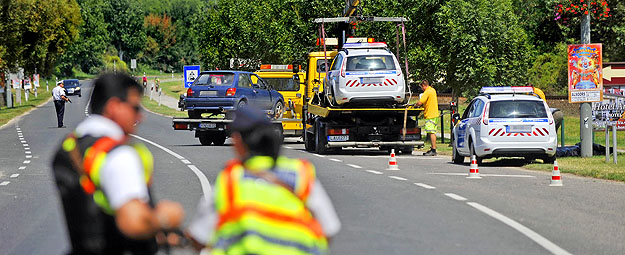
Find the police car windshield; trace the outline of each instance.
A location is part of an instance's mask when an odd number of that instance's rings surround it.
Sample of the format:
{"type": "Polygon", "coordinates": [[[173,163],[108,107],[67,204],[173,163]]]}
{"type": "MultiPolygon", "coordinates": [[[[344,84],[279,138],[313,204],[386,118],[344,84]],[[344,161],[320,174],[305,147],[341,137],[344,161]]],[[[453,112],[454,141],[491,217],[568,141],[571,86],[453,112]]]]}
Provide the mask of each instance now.
{"type": "Polygon", "coordinates": [[[263,78],[263,79],[267,84],[271,85],[273,89],[280,91],[298,91],[299,89],[299,85],[294,82],[292,78],[263,78]]]}
{"type": "Polygon", "coordinates": [[[371,55],[369,56],[356,56],[348,57],[346,71],[363,71],[386,70],[395,70],[395,66],[392,55],[371,55]]]}
{"type": "Polygon", "coordinates": [[[222,86],[228,86],[232,85],[234,78],[234,74],[232,73],[204,73],[206,74],[201,74],[194,82],[191,86],[205,86],[209,85],[222,86]]]}
{"type": "Polygon", "coordinates": [[[489,118],[547,118],[547,114],[546,110],[542,101],[522,100],[505,100],[503,101],[491,101],[490,103],[489,118]]]}

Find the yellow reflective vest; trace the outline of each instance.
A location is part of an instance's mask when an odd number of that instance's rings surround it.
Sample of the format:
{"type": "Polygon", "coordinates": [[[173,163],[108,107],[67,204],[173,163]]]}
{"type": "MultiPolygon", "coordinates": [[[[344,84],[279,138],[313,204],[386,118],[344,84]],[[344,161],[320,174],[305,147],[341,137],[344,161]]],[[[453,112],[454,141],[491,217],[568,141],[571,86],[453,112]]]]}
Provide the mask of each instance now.
{"type": "Polygon", "coordinates": [[[249,159],[244,163],[233,161],[228,163],[226,168],[218,176],[215,186],[215,207],[219,218],[212,242],[213,254],[327,254],[327,240],[320,225],[306,207],[306,200],[315,181],[315,171],[313,165],[304,160],[279,157],[275,162],[271,157],[261,156],[256,156],[249,159]],[[264,171],[270,171],[271,175],[281,181],[273,182],[262,177],[264,171]]]}

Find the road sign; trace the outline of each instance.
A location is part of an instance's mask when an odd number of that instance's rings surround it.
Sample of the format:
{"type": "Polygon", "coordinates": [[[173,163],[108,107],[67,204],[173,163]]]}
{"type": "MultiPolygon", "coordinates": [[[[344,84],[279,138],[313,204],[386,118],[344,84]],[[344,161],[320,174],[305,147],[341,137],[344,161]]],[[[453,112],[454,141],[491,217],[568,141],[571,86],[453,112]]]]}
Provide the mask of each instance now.
{"type": "Polygon", "coordinates": [[[607,126],[616,126],[618,130],[625,130],[625,97],[619,96],[606,96],[602,102],[596,102],[592,103],[593,126],[597,130],[603,130],[607,126]]]}
{"type": "Polygon", "coordinates": [[[604,66],[603,71],[603,81],[604,87],[619,85],[621,86],[625,85],[625,62],[604,62],[603,65],[604,66]]]}
{"type": "Polygon", "coordinates": [[[568,76],[569,98],[569,103],[600,102],[603,96],[602,57],[602,44],[575,44],[568,46],[568,76]]]}
{"type": "Polygon", "coordinates": [[[191,84],[192,84],[199,75],[200,71],[200,67],[199,65],[195,65],[193,66],[185,66],[183,67],[184,79],[184,84],[185,88],[189,88],[191,84]]]}
{"type": "Polygon", "coordinates": [[[33,77],[33,83],[35,87],[40,87],[39,80],[39,76],[40,78],[39,74],[34,74],[33,77]]]}
{"type": "Polygon", "coordinates": [[[131,69],[136,69],[137,67],[136,59],[131,59],[131,69]]]}

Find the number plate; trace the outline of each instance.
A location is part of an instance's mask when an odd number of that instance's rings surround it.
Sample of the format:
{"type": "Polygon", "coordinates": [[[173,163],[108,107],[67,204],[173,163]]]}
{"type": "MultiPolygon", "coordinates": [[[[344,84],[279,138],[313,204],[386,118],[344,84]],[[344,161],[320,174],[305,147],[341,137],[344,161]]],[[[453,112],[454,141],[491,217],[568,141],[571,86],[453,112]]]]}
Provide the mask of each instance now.
{"type": "Polygon", "coordinates": [[[349,139],[349,135],[340,135],[336,136],[328,136],[328,141],[332,142],[335,141],[348,141],[349,139]]]}
{"type": "Polygon", "coordinates": [[[364,84],[376,84],[383,83],[383,79],[381,78],[361,78],[361,83],[364,84]]]}
{"type": "Polygon", "coordinates": [[[215,96],[217,95],[217,91],[200,91],[200,96],[215,96]]]}
{"type": "Polygon", "coordinates": [[[211,128],[216,128],[216,123],[200,123],[199,127],[202,128],[208,128],[213,129],[211,128]]]}
{"type": "Polygon", "coordinates": [[[506,131],[508,133],[530,133],[532,130],[532,126],[530,125],[509,125],[511,126],[507,126],[506,131]]]}
{"type": "Polygon", "coordinates": [[[73,93],[74,92],[74,88],[69,88],[68,91],[68,93],[73,93]]]}

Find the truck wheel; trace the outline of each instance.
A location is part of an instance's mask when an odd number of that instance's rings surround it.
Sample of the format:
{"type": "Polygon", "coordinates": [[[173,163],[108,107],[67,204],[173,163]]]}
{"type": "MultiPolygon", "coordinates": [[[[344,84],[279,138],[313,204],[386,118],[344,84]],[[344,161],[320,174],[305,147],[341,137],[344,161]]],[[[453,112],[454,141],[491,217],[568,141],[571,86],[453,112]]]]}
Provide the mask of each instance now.
{"type": "Polygon", "coordinates": [[[213,141],[214,145],[219,146],[223,146],[225,142],[226,138],[226,135],[224,134],[218,134],[213,136],[213,141]]]}
{"type": "Polygon", "coordinates": [[[213,144],[212,136],[208,135],[203,135],[199,137],[200,143],[205,146],[210,146],[212,142],[213,144]]]}
{"type": "Polygon", "coordinates": [[[197,119],[201,118],[201,112],[196,110],[188,110],[188,114],[189,118],[196,119],[197,119]]]}
{"type": "Polygon", "coordinates": [[[413,151],[413,147],[404,147],[402,148],[401,149],[401,154],[410,155],[411,155],[413,151]]]}
{"type": "Polygon", "coordinates": [[[314,134],[304,131],[304,136],[305,150],[311,152],[315,150],[315,139],[314,134]]]}
{"type": "Polygon", "coordinates": [[[322,124],[320,120],[316,120],[315,123],[315,149],[316,153],[321,155],[326,154],[327,154],[328,150],[326,147],[327,141],[327,136],[326,138],[324,127],[323,129],[321,124],[322,124]]]}
{"type": "MultiPolygon", "coordinates": [[[[454,164],[463,164],[464,162],[464,156],[461,156],[458,151],[457,148],[457,146],[454,140],[452,138],[452,160],[454,164]]],[[[453,133],[452,136],[453,138],[453,133]]]]}

